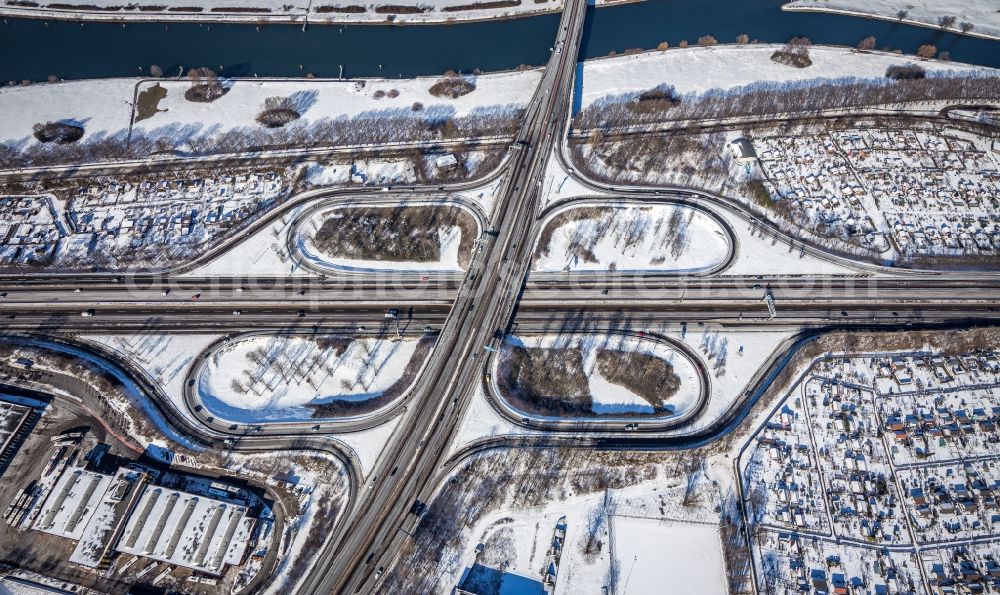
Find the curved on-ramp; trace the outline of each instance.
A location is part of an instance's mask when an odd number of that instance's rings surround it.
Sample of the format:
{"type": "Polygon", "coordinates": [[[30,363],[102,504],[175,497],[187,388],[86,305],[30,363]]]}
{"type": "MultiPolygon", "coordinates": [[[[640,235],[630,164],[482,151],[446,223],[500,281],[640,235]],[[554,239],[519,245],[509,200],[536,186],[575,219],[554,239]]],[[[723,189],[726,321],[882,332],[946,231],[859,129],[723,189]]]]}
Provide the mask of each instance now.
{"type": "MultiPolygon", "coordinates": [[[[483,380],[486,397],[495,410],[511,423],[525,428],[542,431],[594,433],[623,432],[625,424],[637,423],[639,432],[661,432],[688,424],[702,415],[709,401],[712,385],[707,367],[691,348],[679,340],[660,334],[618,330],[604,332],[586,331],[579,334],[619,336],[663,345],[687,360],[695,371],[699,384],[698,395],[693,406],[680,415],[639,415],[631,416],[597,415],[593,417],[550,417],[523,412],[509,402],[498,385],[500,353],[492,353],[483,366],[490,371],[483,380]]],[[[522,336],[533,336],[529,331],[522,336]]]]}
{"type": "MultiPolygon", "coordinates": [[[[538,230],[533,248],[533,256],[537,251],[543,234],[546,228],[557,215],[577,208],[592,207],[612,209],[651,205],[667,205],[677,208],[687,209],[705,216],[721,230],[726,247],[726,255],[710,267],[694,270],[659,268],[651,266],[646,269],[634,269],[618,271],[596,270],[578,270],[562,272],[546,271],[529,271],[529,276],[543,279],[560,275],[568,277],[573,275],[590,276],[602,275],[621,278],[650,276],[673,277],[688,277],[709,276],[724,272],[737,260],[739,249],[739,241],[737,235],[727,220],[712,209],[696,201],[691,201],[679,196],[675,197],[646,195],[640,196],[623,195],[615,198],[569,197],[546,206],[538,216],[538,230]]],[[[534,266],[535,260],[534,255],[530,266],[534,266]]]]}
{"type": "MultiPolygon", "coordinates": [[[[213,410],[201,399],[198,388],[199,380],[211,358],[221,349],[234,342],[252,337],[295,336],[308,337],[317,335],[307,331],[291,332],[249,331],[225,336],[213,342],[197,355],[185,375],[183,385],[183,399],[189,413],[203,425],[217,432],[229,435],[290,438],[309,435],[318,436],[333,434],[343,434],[367,430],[383,424],[405,412],[417,380],[422,374],[434,351],[432,346],[410,384],[398,397],[374,411],[353,416],[286,421],[264,420],[249,423],[230,420],[213,410]]],[[[335,332],[327,335],[349,336],[335,332]]],[[[349,446],[343,445],[347,449],[353,451],[349,446]]]]}
{"type": "Polygon", "coordinates": [[[375,199],[358,200],[358,196],[341,196],[327,199],[309,207],[296,215],[286,235],[286,248],[289,255],[299,267],[320,275],[334,274],[355,275],[375,274],[422,275],[440,277],[461,277],[466,271],[417,270],[393,268],[393,261],[386,261],[384,269],[359,268],[331,263],[323,263],[321,255],[310,256],[307,252],[305,226],[311,222],[314,217],[325,211],[356,208],[402,208],[422,206],[441,207],[459,207],[470,213],[475,219],[478,231],[477,239],[487,227],[488,217],[477,202],[462,195],[445,194],[437,198],[422,196],[404,195],[393,197],[380,196],[375,199]]]}

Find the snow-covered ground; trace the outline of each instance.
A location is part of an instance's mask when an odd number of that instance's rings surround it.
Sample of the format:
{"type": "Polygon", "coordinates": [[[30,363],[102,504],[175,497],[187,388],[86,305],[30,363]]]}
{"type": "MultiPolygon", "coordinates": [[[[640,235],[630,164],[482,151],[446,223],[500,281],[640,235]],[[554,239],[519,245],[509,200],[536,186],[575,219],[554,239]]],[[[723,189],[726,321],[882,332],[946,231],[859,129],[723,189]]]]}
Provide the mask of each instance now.
{"type": "Polygon", "coordinates": [[[850,14],[935,28],[942,28],[975,36],[994,38],[1000,38],[1000,13],[994,0],[792,0],[783,6],[783,10],[796,11],[812,11],[850,14]],[[951,22],[940,20],[949,17],[953,18],[951,22]]]}
{"type": "Polygon", "coordinates": [[[233,245],[217,258],[184,274],[197,277],[204,276],[258,275],[262,276],[277,275],[289,275],[294,276],[313,275],[309,269],[302,267],[300,263],[288,254],[286,238],[295,220],[306,205],[300,205],[288,211],[268,225],[246,237],[233,245]]]}
{"type": "MultiPolygon", "coordinates": [[[[915,63],[914,57],[882,52],[857,52],[848,48],[813,46],[808,53],[814,64],[806,68],[796,68],[773,62],[770,57],[779,46],[775,45],[743,45],[681,48],[591,60],[584,62],[580,108],[585,108],[602,99],[642,92],[662,84],[672,85],[679,94],[703,93],[711,89],[729,89],[766,81],[781,81],[832,80],[846,78],[869,78],[884,79],[887,66],[915,63]]],[[[920,65],[929,72],[957,71],[962,72],[992,70],[952,62],[920,61],[920,65]]]]}
{"type": "Polygon", "coordinates": [[[805,252],[802,245],[793,246],[788,244],[762,232],[760,226],[743,220],[728,210],[719,210],[720,216],[727,220],[737,237],[739,246],[735,262],[724,271],[728,275],[781,275],[785,274],[842,275],[858,274],[859,269],[853,267],[847,262],[824,259],[805,252]]]}
{"type": "Polygon", "coordinates": [[[624,593],[659,593],[664,585],[670,585],[670,592],[706,595],[725,595],[728,591],[718,526],[709,524],[687,523],[620,516],[614,516],[611,521],[614,538],[615,557],[620,565],[624,593]]]}
{"type": "Polygon", "coordinates": [[[312,337],[252,335],[232,342],[212,353],[198,379],[199,396],[208,409],[229,420],[248,423],[310,419],[315,411],[309,407],[337,400],[358,402],[378,397],[401,378],[417,347],[417,339],[392,340],[371,338],[353,339],[345,338],[343,343],[324,345],[312,337]]]}
{"type": "Polygon", "coordinates": [[[728,237],[717,221],[703,212],[686,206],[662,204],[604,203],[579,204],[553,213],[543,229],[542,238],[549,238],[548,245],[537,248],[532,270],[543,272],[566,271],[626,271],[647,270],[694,273],[710,270],[725,261],[732,247],[728,237]],[[576,209],[584,209],[586,213],[582,214],[576,209]]]}
{"type": "MultiPolygon", "coordinates": [[[[78,364],[74,370],[82,381],[94,386],[100,386],[103,378],[114,377],[120,384],[120,390],[108,392],[105,397],[109,409],[125,417],[128,423],[125,431],[129,437],[134,438],[143,449],[151,445],[169,449],[180,446],[192,452],[198,452],[204,449],[177,430],[160,412],[140,387],[127,372],[104,358],[94,355],[91,351],[44,339],[11,336],[4,339],[3,343],[19,350],[34,362],[33,368],[37,370],[47,370],[60,374],[66,373],[67,363],[78,364]]],[[[66,393],[46,385],[44,391],[60,393],[72,400],[79,400],[78,396],[66,393]]]]}
{"type": "Polygon", "coordinates": [[[402,421],[404,416],[398,415],[385,422],[366,430],[336,435],[335,438],[355,454],[362,476],[367,477],[375,468],[379,459],[396,430],[402,421]]]}
{"type": "Polygon", "coordinates": [[[356,119],[356,128],[378,127],[391,118],[416,117],[436,121],[468,115],[506,113],[522,108],[527,104],[542,74],[537,70],[480,75],[475,77],[476,90],[456,99],[432,96],[429,90],[440,78],[331,80],[247,79],[233,80],[229,92],[211,103],[190,102],[183,96],[191,85],[187,80],[108,79],[77,81],[0,88],[0,143],[7,143],[22,149],[37,143],[32,134],[33,124],[66,120],[86,129],[83,142],[92,137],[164,137],[174,139],[178,148],[185,148],[187,140],[217,135],[230,131],[251,132],[264,129],[255,121],[268,97],[288,97],[301,117],[291,127],[311,128],[325,121],[356,119]],[[134,122],[130,128],[141,94],[155,88],[166,95],[155,105],[156,111],[148,118],[134,122]],[[414,112],[415,103],[423,107],[414,112]]]}
{"type": "Polygon", "coordinates": [[[0,89],[0,143],[6,142],[22,148],[36,142],[32,135],[33,124],[51,121],[72,120],[83,124],[88,133],[110,135],[127,133],[132,113],[130,105],[134,100],[134,90],[140,79],[104,79],[54,84],[39,84],[26,87],[6,86],[0,89]]]}
{"type": "MultiPolygon", "coordinates": [[[[724,575],[721,546],[718,535],[717,486],[710,470],[701,474],[696,484],[698,496],[694,502],[684,505],[685,478],[673,463],[654,464],[655,472],[625,488],[581,494],[569,486],[544,504],[526,507],[507,502],[476,520],[474,526],[463,532],[462,552],[445,551],[440,562],[438,592],[447,592],[464,578],[473,564],[515,575],[522,589],[510,593],[540,593],[543,571],[552,560],[548,555],[558,527],[565,530],[554,590],[555,595],[649,593],[724,593],[724,575]]],[[[584,476],[596,468],[580,469],[584,476]]]]}
{"type": "MultiPolygon", "coordinates": [[[[604,350],[646,354],[660,359],[672,366],[674,374],[680,378],[679,388],[674,394],[664,399],[664,406],[671,416],[683,416],[697,405],[702,388],[694,363],[687,355],[665,342],[625,335],[585,334],[566,335],[514,335],[507,337],[505,346],[548,349],[559,348],[579,350],[583,356],[583,368],[587,377],[594,414],[609,415],[628,413],[655,413],[649,401],[620,385],[611,382],[600,373],[597,363],[598,352],[604,350]]],[[[496,365],[500,358],[495,358],[496,365]]]]}
{"type": "Polygon", "coordinates": [[[121,354],[137,368],[142,370],[154,380],[162,391],[171,401],[178,412],[196,424],[201,422],[188,415],[188,410],[183,398],[183,383],[187,370],[196,357],[223,335],[215,334],[163,334],[141,332],[127,335],[86,335],[84,339],[100,344],[121,354]]]}

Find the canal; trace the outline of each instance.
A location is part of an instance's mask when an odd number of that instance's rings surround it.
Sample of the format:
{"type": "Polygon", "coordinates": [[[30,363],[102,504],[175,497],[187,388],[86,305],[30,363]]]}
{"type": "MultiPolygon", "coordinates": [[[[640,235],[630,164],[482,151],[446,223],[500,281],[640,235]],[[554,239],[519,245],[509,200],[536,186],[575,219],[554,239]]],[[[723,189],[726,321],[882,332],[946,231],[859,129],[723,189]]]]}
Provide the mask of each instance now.
{"type": "MultiPolygon", "coordinates": [[[[522,64],[541,65],[546,61],[559,17],[555,14],[509,20],[450,25],[395,26],[389,25],[314,25],[303,31],[301,25],[216,25],[136,23],[130,25],[9,19],[0,24],[0,80],[44,80],[50,75],[70,79],[147,75],[151,64],[160,65],[169,75],[194,66],[209,66],[229,76],[339,76],[341,67],[347,77],[373,76],[400,77],[440,74],[449,69],[491,71],[513,69],[522,64]]],[[[693,42],[706,33],[725,43],[744,33],[763,42],[783,42],[794,36],[806,36],[816,43],[854,46],[864,36],[876,35],[879,47],[892,47],[911,53],[922,43],[932,43],[956,60],[1000,68],[1000,43],[902,24],[847,16],[781,12],[781,0],[650,0],[589,11],[582,52],[585,57],[594,57],[631,48],[652,48],[664,40],[675,46],[682,40],[693,42]]]]}

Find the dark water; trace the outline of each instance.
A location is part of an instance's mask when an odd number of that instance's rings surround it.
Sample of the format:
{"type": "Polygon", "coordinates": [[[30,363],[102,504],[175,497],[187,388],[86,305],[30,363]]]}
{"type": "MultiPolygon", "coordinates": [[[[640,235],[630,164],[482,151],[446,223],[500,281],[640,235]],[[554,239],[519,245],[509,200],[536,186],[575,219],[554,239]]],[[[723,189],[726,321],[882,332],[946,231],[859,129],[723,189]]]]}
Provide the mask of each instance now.
{"type": "MultiPolygon", "coordinates": [[[[258,30],[254,25],[140,24],[87,24],[11,19],[0,25],[0,81],[28,79],[43,80],[51,75],[69,79],[141,75],[154,63],[169,73],[195,66],[209,66],[231,76],[301,76],[310,72],[321,77],[336,77],[342,64],[345,76],[411,76],[443,73],[446,69],[495,71],[515,68],[521,64],[541,65],[546,61],[559,16],[546,15],[519,19],[454,25],[408,26],[311,26],[303,33],[301,25],[267,25],[258,30]]],[[[589,11],[582,55],[592,57],[636,47],[651,48],[665,40],[676,46],[683,38],[693,43],[701,35],[709,34],[726,43],[742,32],[765,42],[782,42],[799,34],[823,44],[855,45],[863,36],[876,35],[879,47],[899,48],[910,54],[922,43],[933,43],[959,61],[1000,67],[1000,42],[965,37],[924,28],[845,16],[780,12],[781,0],[651,0],[589,11]]]]}

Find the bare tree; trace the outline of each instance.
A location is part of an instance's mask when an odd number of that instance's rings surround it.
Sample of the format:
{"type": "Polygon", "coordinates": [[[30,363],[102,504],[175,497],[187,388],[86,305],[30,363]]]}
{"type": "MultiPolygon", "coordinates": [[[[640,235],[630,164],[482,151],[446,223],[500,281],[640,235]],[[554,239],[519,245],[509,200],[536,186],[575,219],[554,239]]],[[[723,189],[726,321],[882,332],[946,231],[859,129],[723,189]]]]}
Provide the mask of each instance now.
{"type": "Polygon", "coordinates": [[[686,462],[686,471],[684,489],[682,500],[682,505],[686,507],[693,505],[700,499],[699,487],[704,473],[705,460],[700,454],[696,454],[686,462]]]}
{"type": "Polygon", "coordinates": [[[858,43],[857,48],[863,51],[869,51],[874,49],[877,42],[875,36],[869,36],[864,38],[858,43]]]}
{"type": "Polygon", "coordinates": [[[290,97],[275,96],[266,98],[262,110],[256,117],[256,121],[263,126],[270,128],[279,128],[301,117],[300,111],[290,97]]]}
{"type": "Polygon", "coordinates": [[[960,28],[963,33],[967,33],[971,32],[974,28],[974,24],[968,21],[964,21],[960,24],[960,28]]]}
{"type": "Polygon", "coordinates": [[[706,35],[699,37],[697,42],[699,46],[704,47],[712,46],[717,45],[718,42],[717,39],[710,35],[706,35]]]}
{"type": "Polygon", "coordinates": [[[929,44],[924,44],[919,46],[917,50],[916,55],[921,58],[928,59],[932,58],[936,55],[937,51],[936,45],[929,44]]]}
{"type": "Polygon", "coordinates": [[[743,33],[736,36],[735,40],[737,44],[748,44],[750,40],[749,36],[747,34],[743,33]]]}
{"type": "Polygon", "coordinates": [[[805,68],[812,64],[809,54],[809,49],[811,45],[811,41],[807,38],[803,37],[795,37],[790,40],[781,48],[775,51],[771,56],[771,60],[778,63],[800,68],[805,68]]]}
{"type": "Polygon", "coordinates": [[[224,84],[213,70],[207,67],[193,68],[188,72],[188,77],[191,82],[191,86],[185,93],[185,98],[190,101],[195,102],[208,103],[216,100],[223,96],[228,90],[228,86],[224,84]]]}
{"type": "Polygon", "coordinates": [[[155,64],[150,66],[150,75],[155,78],[162,78],[164,73],[161,67],[155,64]]]}
{"type": "Polygon", "coordinates": [[[761,563],[763,579],[765,586],[765,591],[769,593],[777,592],[778,581],[780,577],[780,558],[777,553],[772,550],[768,550],[762,557],[761,563]]]}
{"type": "Polygon", "coordinates": [[[953,27],[958,19],[954,16],[948,15],[939,17],[938,22],[939,26],[943,29],[947,29],[953,27]]]}

